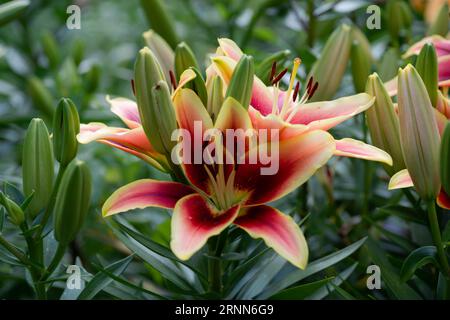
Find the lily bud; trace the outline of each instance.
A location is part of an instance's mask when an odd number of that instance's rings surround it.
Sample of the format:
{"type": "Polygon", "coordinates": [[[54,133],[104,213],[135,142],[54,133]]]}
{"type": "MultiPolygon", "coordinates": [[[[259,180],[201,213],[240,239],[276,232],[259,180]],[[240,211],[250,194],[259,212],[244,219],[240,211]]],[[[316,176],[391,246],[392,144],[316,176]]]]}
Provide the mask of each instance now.
{"type": "Polygon", "coordinates": [[[226,93],[225,97],[232,97],[238,101],[246,110],[250,103],[252,92],[254,76],[254,64],[253,57],[247,55],[243,55],[239,61],[234,70],[228,87],[226,93]]]}
{"type": "Polygon", "coordinates": [[[140,50],[135,65],[135,84],[136,98],[140,116],[143,128],[146,135],[153,147],[158,151],[164,150],[159,133],[156,129],[158,126],[158,120],[154,102],[152,96],[151,89],[164,79],[164,75],[160,66],[155,56],[149,48],[146,47],[140,50]]]}
{"type": "Polygon", "coordinates": [[[392,79],[397,75],[398,65],[399,56],[398,51],[396,48],[389,48],[385,53],[382,58],[379,65],[378,66],[378,72],[380,77],[383,81],[387,81],[392,79]]]}
{"type": "Polygon", "coordinates": [[[61,244],[68,244],[73,240],[80,229],[85,219],[89,207],[91,192],[91,176],[87,166],[84,162],[77,160],[73,160],[69,165],[63,175],[56,199],[54,210],[55,215],[54,222],[54,234],[57,241],[61,244]]]}
{"type": "Polygon", "coordinates": [[[156,57],[159,62],[164,73],[166,82],[170,83],[170,78],[169,71],[174,69],[175,54],[167,42],[159,35],[153,30],[145,31],[142,36],[147,47],[149,47],[156,57]]]}
{"type": "Polygon", "coordinates": [[[270,83],[272,79],[269,79],[268,75],[270,74],[271,69],[274,62],[278,65],[280,65],[284,63],[287,58],[291,53],[290,50],[283,50],[275,53],[269,56],[259,63],[256,69],[256,74],[258,78],[262,79],[265,83],[266,85],[270,85],[270,83]]]}
{"type": "Polygon", "coordinates": [[[351,43],[351,28],[347,25],[343,24],[336,30],[335,30],[327,41],[324,47],[321,55],[314,65],[308,78],[314,77],[312,78],[319,83],[318,88],[313,97],[308,100],[311,102],[331,99],[334,95],[339,87],[349,60],[351,43]]]}
{"type": "Polygon", "coordinates": [[[53,69],[57,67],[60,61],[60,53],[58,47],[58,46],[54,37],[51,33],[47,31],[41,37],[41,41],[44,52],[48,60],[49,64],[49,66],[53,69]]]}
{"type": "Polygon", "coordinates": [[[46,118],[52,119],[54,111],[54,98],[50,92],[39,78],[33,76],[27,79],[27,83],[28,91],[33,102],[33,106],[43,113],[46,118]]]}
{"type": "Polygon", "coordinates": [[[430,26],[427,32],[427,35],[440,35],[444,37],[446,37],[448,30],[449,10],[448,3],[444,2],[436,16],[436,17],[430,26]]]}
{"type": "Polygon", "coordinates": [[[388,24],[388,29],[393,40],[396,41],[401,34],[401,32],[405,30],[409,30],[412,24],[413,16],[408,4],[402,1],[398,0],[391,0],[387,2],[386,11],[386,20],[388,24]]]}
{"type": "Polygon", "coordinates": [[[26,134],[23,148],[22,161],[23,189],[25,196],[31,195],[34,190],[34,195],[26,211],[33,219],[43,208],[47,206],[53,186],[54,170],[54,163],[52,146],[47,128],[43,120],[36,118],[31,121],[26,134]]]}
{"type": "Polygon", "coordinates": [[[0,204],[4,206],[7,212],[11,222],[15,225],[20,226],[25,220],[25,216],[23,211],[21,207],[15,202],[1,192],[0,193],[0,204]]]}
{"type": "Polygon", "coordinates": [[[399,121],[395,112],[393,103],[382,81],[376,73],[369,76],[366,87],[366,93],[375,97],[374,105],[366,111],[366,115],[367,123],[372,141],[374,145],[390,154],[393,160],[393,166],[383,165],[387,173],[391,175],[405,168],[406,168],[401,149],[399,121]]]}
{"type": "Polygon", "coordinates": [[[207,108],[208,112],[213,120],[215,120],[216,119],[222,105],[224,101],[223,88],[223,83],[222,79],[218,76],[214,76],[213,80],[210,83],[208,90],[208,94],[209,100],[208,98],[207,108]]]}
{"type": "Polygon", "coordinates": [[[177,46],[175,50],[175,72],[178,80],[179,79],[180,79],[181,74],[187,69],[191,67],[195,67],[193,68],[199,69],[199,67],[196,59],[194,54],[190,48],[185,42],[180,42],[177,46]]]}
{"type": "Polygon", "coordinates": [[[55,158],[59,161],[62,166],[68,165],[77,154],[78,144],[76,137],[80,130],[80,125],[78,112],[76,107],[70,99],[62,98],[59,103],[55,113],[53,125],[53,145],[55,154],[55,158]]]}
{"type": "Polygon", "coordinates": [[[155,144],[152,143],[156,150],[161,153],[168,155],[170,155],[172,149],[175,144],[175,142],[171,140],[172,133],[177,129],[177,125],[175,113],[171,98],[170,92],[167,83],[164,81],[159,81],[157,85],[152,88],[152,94],[155,114],[157,118],[155,130],[157,131],[160,140],[155,144]]]}
{"type": "Polygon", "coordinates": [[[450,120],[446,126],[444,132],[442,136],[441,144],[440,159],[440,177],[442,182],[442,186],[446,194],[450,195],[450,120]]]}
{"type": "Polygon", "coordinates": [[[371,67],[371,61],[367,54],[365,50],[359,42],[355,40],[352,45],[351,50],[351,68],[353,80],[354,87],[356,92],[363,92],[367,81],[367,77],[369,76],[371,67]]]}
{"type": "Polygon", "coordinates": [[[190,88],[191,89],[198,95],[202,102],[204,106],[207,106],[208,98],[208,96],[206,86],[203,77],[198,69],[194,67],[189,68],[194,71],[196,75],[195,78],[185,85],[186,88],[190,88]]]}
{"type": "Polygon", "coordinates": [[[437,99],[438,79],[438,68],[437,57],[435,49],[433,44],[427,42],[422,48],[417,58],[415,66],[417,71],[421,77],[424,83],[433,106],[436,106],[437,99]]]}
{"type": "Polygon", "coordinates": [[[400,125],[400,138],[402,146],[402,150],[406,166],[416,189],[420,196],[426,200],[435,199],[439,192],[440,187],[439,164],[439,159],[440,139],[433,108],[430,101],[426,88],[421,78],[416,70],[412,65],[408,64],[405,68],[399,70],[398,79],[398,110],[400,125]]]}

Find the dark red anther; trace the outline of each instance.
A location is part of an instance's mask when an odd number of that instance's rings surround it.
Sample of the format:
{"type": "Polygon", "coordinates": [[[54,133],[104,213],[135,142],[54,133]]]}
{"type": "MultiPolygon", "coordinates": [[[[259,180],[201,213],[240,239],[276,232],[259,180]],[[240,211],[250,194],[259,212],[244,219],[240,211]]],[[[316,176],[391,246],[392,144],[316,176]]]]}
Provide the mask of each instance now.
{"type": "Polygon", "coordinates": [[[131,79],[131,85],[134,97],[135,95],[136,97],[135,86],[134,79],[131,79]]]}
{"type": "Polygon", "coordinates": [[[293,102],[295,102],[297,98],[299,91],[300,87],[300,83],[299,80],[296,84],[293,95],[293,102]]]}
{"type": "Polygon", "coordinates": [[[313,77],[311,76],[308,81],[306,89],[306,91],[308,94],[308,96],[311,88],[311,87],[313,79],[313,77]]]}
{"type": "Polygon", "coordinates": [[[174,90],[177,88],[177,82],[174,74],[172,70],[169,70],[169,72],[171,84],[174,90]]]}
{"type": "Polygon", "coordinates": [[[309,94],[308,100],[309,99],[313,96],[317,89],[319,85],[318,81],[317,83],[316,81],[309,94]]]}
{"type": "Polygon", "coordinates": [[[276,72],[277,63],[275,60],[272,64],[271,71],[269,75],[269,82],[273,82],[272,81],[274,77],[276,72]]]}
{"type": "Polygon", "coordinates": [[[274,85],[280,81],[286,73],[288,69],[287,68],[285,69],[276,76],[272,81],[272,85],[274,85]]]}

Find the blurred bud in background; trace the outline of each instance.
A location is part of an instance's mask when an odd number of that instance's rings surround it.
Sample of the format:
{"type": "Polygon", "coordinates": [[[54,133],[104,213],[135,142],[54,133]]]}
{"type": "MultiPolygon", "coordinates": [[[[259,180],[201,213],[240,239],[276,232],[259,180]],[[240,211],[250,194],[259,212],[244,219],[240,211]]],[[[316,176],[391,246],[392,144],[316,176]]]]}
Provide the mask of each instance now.
{"type": "Polygon", "coordinates": [[[33,197],[26,211],[33,219],[43,208],[47,206],[52,191],[54,174],[54,163],[52,145],[47,128],[43,120],[36,118],[31,121],[26,134],[23,147],[22,160],[23,191],[25,196],[29,196],[34,192],[33,197]]]}
{"type": "Polygon", "coordinates": [[[448,32],[449,14],[449,8],[448,3],[444,2],[441,6],[436,12],[434,17],[428,29],[427,34],[428,35],[440,35],[444,37],[446,36],[448,32]]]}
{"type": "Polygon", "coordinates": [[[398,63],[399,59],[399,54],[397,49],[395,48],[389,48],[383,55],[380,60],[378,64],[378,74],[380,78],[384,81],[387,81],[393,79],[397,74],[398,69],[399,65],[398,63]]]}
{"type": "Polygon", "coordinates": [[[398,44],[399,37],[408,37],[411,33],[411,28],[413,19],[413,15],[409,6],[407,3],[401,0],[388,0],[387,3],[385,13],[385,18],[386,22],[391,38],[394,43],[398,44]]]}
{"type": "Polygon", "coordinates": [[[443,134],[441,142],[440,161],[440,177],[442,182],[442,186],[447,195],[450,195],[450,121],[448,121],[443,134]]]}
{"type": "Polygon", "coordinates": [[[57,241],[61,244],[67,244],[73,240],[80,229],[85,219],[89,207],[91,192],[91,177],[89,169],[84,162],[74,159],[69,165],[62,178],[60,186],[57,195],[54,210],[54,234],[57,241]]]}
{"type": "Polygon", "coordinates": [[[27,79],[27,83],[28,91],[33,103],[33,106],[39,110],[46,119],[53,119],[54,107],[54,99],[51,93],[40,79],[34,76],[32,76],[27,79]]]}
{"type": "Polygon", "coordinates": [[[433,106],[436,106],[437,99],[438,81],[438,65],[436,52],[433,43],[426,43],[422,48],[417,58],[415,66],[417,71],[421,77],[424,83],[433,106]]]}
{"type": "Polygon", "coordinates": [[[55,113],[53,125],[53,142],[55,157],[62,166],[67,166],[76,156],[78,148],[78,143],[76,136],[80,130],[80,122],[77,109],[73,102],[70,99],[64,98],[60,100],[55,113]]]}
{"type": "Polygon", "coordinates": [[[370,56],[368,56],[363,47],[357,40],[354,40],[351,47],[351,69],[354,87],[356,92],[359,93],[364,91],[367,80],[371,70],[371,61],[370,56]]]}
{"type": "Polygon", "coordinates": [[[344,24],[334,31],[327,41],[319,58],[314,65],[308,77],[309,78],[313,77],[314,81],[319,83],[318,89],[310,100],[311,102],[331,99],[335,94],[339,87],[347,66],[350,55],[351,41],[351,30],[350,26],[344,24]]]}
{"type": "Polygon", "coordinates": [[[43,50],[48,61],[49,67],[52,69],[56,69],[59,64],[61,59],[59,49],[53,34],[48,31],[46,31],[42,34],[41,38],[41,42],[43,50]]]}

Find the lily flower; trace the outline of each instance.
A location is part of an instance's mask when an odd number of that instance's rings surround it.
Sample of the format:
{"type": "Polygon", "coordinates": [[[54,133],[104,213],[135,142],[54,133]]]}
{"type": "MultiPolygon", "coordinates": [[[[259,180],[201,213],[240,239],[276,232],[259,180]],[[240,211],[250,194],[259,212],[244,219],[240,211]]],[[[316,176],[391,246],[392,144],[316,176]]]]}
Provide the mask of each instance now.
{"type": "MultiPolygon", "coordinates": [[[[341,123],[366,110],[372,106],[374,99],[370,95],[363,93],[330,101],[325,101],[306,103],[320,84],[310,79],[305,93],[301,99],[298,95],[300,83],[295,84],[295,77],[301,60],[297,58],[294,62],[294,66],[287,92],[280,89],[278,83],[285,72],[281,72],[279,76],[271,76],[273,85],[268,87],[255,75],[251,101],[248,109],[254,128],[277,128],[280,132],[280,136],[288,136],[314,130],[328,130],[341,123]]],[[[230,82],[233,71],[237,63],[243,54],[240,48],[231,39],[219,39],[219,47],[217,51],[217,55],[212,58],[213,63],[207,75],[211,78],[214,73],[218,74],[227,86],[230,82]]],[[[335,148],[334,155],[350,157],[382,162],[392,166],[392,160],[389,154],[380,149],[351,138],[335,140],[335,148]]]]}
{"type": "MultiPolygon", "coordinates": [[[[419,54],[424,45],[430,43],[434,45],[436,51],[438,66],[438,83],[439,87],[446,88],[450,87],[450,40],[449,40],[437,35],[432,35],[434,36],[427,37],[419,41],[411,46],[402,57],[404,59],[419,54]]],[[[392,79],[386,82],[385,85],[388,92],[391,96],[397,95],[397,89],[398,80],[397,76],[392,79]]]]}

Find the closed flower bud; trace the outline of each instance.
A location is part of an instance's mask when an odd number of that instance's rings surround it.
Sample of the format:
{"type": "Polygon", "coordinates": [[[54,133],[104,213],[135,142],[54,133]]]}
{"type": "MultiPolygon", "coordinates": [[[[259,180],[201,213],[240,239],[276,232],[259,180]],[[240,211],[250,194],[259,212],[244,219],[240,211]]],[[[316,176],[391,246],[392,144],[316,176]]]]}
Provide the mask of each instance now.
{"type": "Polygon", "coordinates": [[[439,159],[440,139],[433,108],[430,101],[426,88],[421,78],[415,68],[410,64],[403,69],[399,69],[398,80],[398,109],[400,125],[400,137],[404,159],[407,168],[417,191],[422,198],[426,200],[435,199],[439,192],[440,187],[439,164],[439,159]]]}
{"type": "Polygon", "coordinates": [[[164,75],[160,66],[155,56],[149,48],[146,47],[140,50],[135,65],[135,84],[136,98],[142,125],[145,133],[150,142],[155,149],[160,152],[164,150],[159,133],[156,129],[158,126],[158,119],[151,91],[153,87],[157,85],[160,81],[164,81],[164,75]]]}
{"type": "Polygon", "coordinates": [[[327,41],[322,51],[321,55],[314,65],[308,78],[313,77],[314,81],[318,82],[319,86],[313,97],[309,101],[311,102],[331,99],[335,94],[340,85],[342,79],[345,72],[350,55],[351,41],[351,28],[347,25],[344,24],[334,31],[327,41]]]}
{"type": "Polygon", "coordinates": [[[177,128],[176,118],[169,89],[167,83],[164,81],[159,81],[152,89],[152,95],[155,114],[157,118],[155,130],[157,131],[160,140],[154,145],[156,150],[161,153],[165,154],[169,156],[175,143],[171,139],[172,134],[177,128]]]}
{"type": "Polygon", "coordinates": [[[215,120],[216,119],[222,105],[224,101],[224,97],[223,92],[224,88],[222,79],[218,76],[214,76],[213,80],[209,82],[208,95],[208,99],[207,108],[208,112],[213,120],[215,120]]]}
{"type": "Polygon", "coordinates": [[[446,194],[450,195],[450,120],[446,126],[444,132],[442,136],[441,144],[440,159],[440,175],[442,183],[442,186],[446,194]]]}
{"type": "Polygon", "coordinates": [[[405,165],[401,148],[399,122],[398,117],[395,112],[393,103],[381,80],[376,73],[369,76],[366,87],[366,93],[375,97],[374,105],[366,111],[366,115],[367,123],[373,144],[377,147],[385,151],[390,154],[393,160],[393,166],[384,165],[385,170],[391,175],[405,168],[405,165]]]}
{"type": "Polygon", "coordinates": [[[203,77],[198,69],[194,67],[189,68],[194,71],[196,75],[195,78],[186,84],[185,87],[186,88],[192,89],[199,97],[205,107],[207,106],[208,96],[208,95],[205,82],[203,78],[203,77]]]}
{"type": "Polygon", "coordinates": [[[409,32],[413,20],[413,16],[408,4],[403,1],[399,0],[391,0],[387,2],[386,11],[386,20],[388,25],[388,29],[393,40],[398,42],[398,37],[402,35],[402,32],[407,31],[409,32]]]}
{"type": "Polygon", "coordinates": [[[174,66],[175,56],[174,52],[167,42],[159,35],[153,30],[150,30],[143,33],[143,38],[146,46],[150,48],[150,49],[154,54],[159,62],[164,73],[166,82],[170,83],[170,78],[169,71],[174,70],[174,66]]]}
{"type": "Polygon", "coordinates": [[[368,56],[366,51],[360,43],[356,40],[352,42],[351,53],[351,68],[353,80],[354,87],[356,92],[362,92],[364,91],[367,79],[370,73],[371,65],[371,61],[370,56],[368,56]]]}
{"type": "Polygon", "coordinates": [[[421,77],[424,83],[433,106],[436,106],[437,99],[438,79],[438,68],[437,57],[435,49],[433,44],[427,42],[422,48],[417,58],[415,66],[417,71],[421,77]]]}
{"type": "Polygon", "coordinates": [[[238,101],[243,107],[247,109],[250,103],[252,92],[254,76],[254,64],[253,57],[247,55],[243,55],[239,61],[234,70],[228,87],[226,93],[225,97],[232,97],[238,101]]]}
{"type": "Polygon", "coordinates": [[[181,75],[185,70],[190,68],[191,67],[198,69],[199,67],[196,59],[195,56],[190,48],[185,42],[180,42],[182,43],[178,44],[175,50],[175,74],[176,72],[177,79],[179,79],[181,75]]]}
{"type": "Polygon", "coordinates": [[[0,194],[0,204],[4,206],[8,214],[10,221],[14,224],[18,226],[22,224],[25,220],[24,212],[20,206],[2,193],[1,191],[0,194]]]}
{"type": "Polygon", "coordinates": [[[78,143],[76,136],[79,132],[80,128],[79,117],[77,109],[73,102],[70,99],[62,98],[59,103],[55,113],[53,125],[53,142],[55,157],[60,163],[63,166],[67,166],[77,154],[78,147],[78,143]]]}
{"type": "Polygon", "coordinates": [[[449,14],[449,10],[448,3],[443,3],[436,16],[436,17],[430,26],[427,32],[428,35],[440,35],[444,37],[446,37],[448,30],[449,14]]]}
{"type": "Polygon", "coordinates": [[[33,219],[39,212],[39,211],[46,207],[52,191],[54,174],[54,163],[52,145],[47,128],[42,119],[35,118],[31,121],[26,134],[23,148],[22,161],[23,185],[23,190],[26,197],[34,192],[33,197],[26,211],[33,219]]]}
{"type": "Polygon", "coordinates": [[[33,102],[33,106],[37,109],[42,112],[45,117],[51,119],[53,118],[54,106],[54,99],[52,95],[49,90],[45,87],[44,83],[37,77],[34,76],[27,79],[27,83],[28,91],[33,102]]]}
{"type": "Polygon", "coordinates": [[[56,199],[54,210],[54,234],[57,241],[61,244],[66,245],[72,241],[80,229],[85,219],[89,207],[91,192],[91,176],[87,166],[84,162],[75,159],[69,165],[63,175],[56,199]]]}

